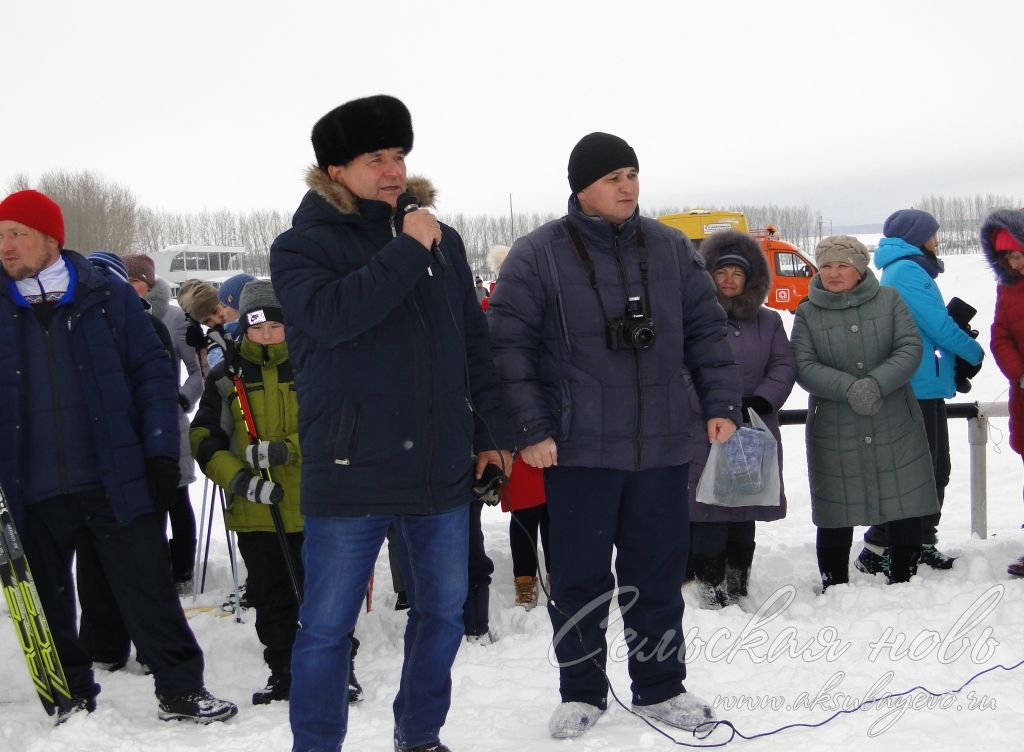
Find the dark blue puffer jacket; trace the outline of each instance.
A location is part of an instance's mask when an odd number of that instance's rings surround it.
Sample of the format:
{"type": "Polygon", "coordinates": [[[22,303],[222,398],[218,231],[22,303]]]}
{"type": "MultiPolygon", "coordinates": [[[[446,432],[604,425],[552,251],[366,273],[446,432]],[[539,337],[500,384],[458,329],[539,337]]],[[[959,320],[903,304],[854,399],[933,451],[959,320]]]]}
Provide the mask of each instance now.
{"type": "MultiPolygon", "coordinates": [[[[275,240],[269,257],[273,286],[282,306],[299,403],[299,433],[302,455],[301,510],[309,516],[359,516],[371,514],[437,513],[471,501],[472,452],[513,446],[500,399],[500,386],[489,355],[486,321],[476,298],[461,239],[453,229],[442,224],[441,250],[448,262],[444,271],[415,239],[395,232],[392,208],[384,202],[360,200],[317,168],[311,168],[307,181],[310,187],[293,218],[293,227],[275,240]],[[467,391],[486,422],[474,418],[467,400],[467,391]]],[[[432,203],[432,190],[425,181],[409,180],[409,186],[424,207],[432,203]]]]}
{"type": "Polygon", "coordinates": [[[551,436],[557,441],[559,465],[631,470],[680,465],[690,460],[690,435],[707,427],[694,424],[683,367],[693,372],[704,419],[728,418],[740,424],[741,374],[725,337],[726,317],[716,298],[713,282],[682,233],[653,220],[636,216],[617,227],[601,219],[584,215],[571,198],[568,216],[578,229],[595,267],[600,303],[561,220],[550,222],[517,241],[506,258],[490,301],[491,344],[499,374],[503,380],[517,442],[521,449],[551,436]],[[648,305],[656,332],[656,343],[649,351],[610,350],[605,343],[605,321],[623,316],[627,294],[647,298],[641,283],[637,245],[637,228],[642,228],[650,260],[648,305]]]}
{"type": "Polygon", "coordinates": [[[0,450],[0,481],[19,521],[26,505],[56,495],[80,490],[91,481],[105,488],[117,519],[123,524],[154,508],[145,477],[145,458],[162,457],[177,459],[179,451],[177,383],[167,355],[138,295],[125,282],[109,279],[78,254],[67,250],[61,252],[70,269],[73,288],[57,306],[47,335],[26,301],[18,294],[13,281],[0,272],[0,364],[0,436],[5,437],[0,450]],[[62,447],[91,440],[89,451],[56,451],[57,442],[42,437],[60,435],[62,447]],[[30,421],[46,421],[45,430],[29,430],[30,421]]]}

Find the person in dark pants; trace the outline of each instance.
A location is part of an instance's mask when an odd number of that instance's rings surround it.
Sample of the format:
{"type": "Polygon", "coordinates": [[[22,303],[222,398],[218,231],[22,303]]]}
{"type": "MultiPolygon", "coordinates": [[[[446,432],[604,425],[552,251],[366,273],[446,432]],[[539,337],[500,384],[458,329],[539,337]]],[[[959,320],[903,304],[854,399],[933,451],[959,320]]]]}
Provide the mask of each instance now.
{"type": "Polygon", "coordinates": [[[638,214],[639,170],[636,153],[622,138],[596,132],[582,138],[569,156],[569,213],[517,240],[503,264],[489,307],[492,348],[524,462],[544,470],[551,550],[552,598],[548,605],[560,671],[560,701],[548,724],[554,738],[580,737],[606,709],[608,686],[602,670],[608,656],[603,626],[616,581],[609,567],[613,552],[627,642],[631,648],[659,645],[658,654],[641,660],[633,649],[629,661],[633,710],[670,725],[690,730],[714,717],[710,704],[686,691],[681,592],[688,550],[687,469],[692,431],[706,432],[709,441],[727,441],[740,421],[741,375],[725,337],[725,314],[716,299],[714,284],[686,237],[680,232],[638,214]],[[692,419],[683,368],[693,372],[704,416],[696,425],[692,419]]]}
{"type": "Polygon", "coordinates": [[[177,499],[179,437],[175,380],[159,339],[136,293],[125,283],[107,276],[74,251],[64,250],[64,226],[61,208],[45,194],[30,190],[16,192],[0,202],[0,247],[4,272],[0,278],[0,361],[8,365],[0,373],[0,436],[0,479],[24,538],[26,556],[31,560],[42,604],[73,695],[75,710],[93,711],[100,687],[95,683],[90,658],[77,635],[71,563],[82,536],[90,540],[131,635],[152,669],[161,719],[190,719],[203,723],[231,718],[238,711],[234,704],[212,697],[203,685],[203,655],[187,623],[172,582],[162,512],[177,499]]]}
{"type": "MultiPolygon", "coordinates": [[[[921,210],[905,209],[890,214],[883,226],[884,237],[880,242],[874,257],[875,265],[882,270],[880,285],[897,289],[910,311],[922,339],[923,357],[910,382],[924,419],[940,511],[923,519],[921,561],[934,569],[950,569],[955,559],[937,549],[937,533],[945,491],[950,479],[951,464],[945,400],[956,394],[955,361],[957,356],[972,365],[980,364],[984,355],[983,348],[956,323],[947,310],[936,280],[945,269],[942,260],[937,257],[939,223],[930,213],[921,210]]],[[[887,563],[887,541],[884,531],[873,525],[864,535],[865,546],[856,562],[857,569],[872,574],[885,570],[887,563]]]]}
{"type": "Polygon", "coordinates": [[[498,641],[498,634],[489,628],[489,589],[494,568],[493,561],[486,555],[484,537],[481,525],[481,517],[484,501],[477,499],[470,504],[469,525],[468,590],[463,610],[466,642],[485,645],[498,641]]]}

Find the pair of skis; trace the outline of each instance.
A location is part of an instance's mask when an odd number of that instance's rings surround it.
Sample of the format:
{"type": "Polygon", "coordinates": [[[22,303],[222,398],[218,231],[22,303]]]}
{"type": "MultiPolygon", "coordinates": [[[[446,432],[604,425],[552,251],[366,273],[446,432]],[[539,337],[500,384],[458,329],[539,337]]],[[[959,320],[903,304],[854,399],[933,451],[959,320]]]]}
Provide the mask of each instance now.
{"type": "Polygon", "coordinates": [[[6,600],[34,687],[44,708],[49,715],[64,714],[72,709],[73,703],[67,680],[54,645],[52,635],[43,612],[39,596],[5,495],[0,488],[0,579],[6,600]]]}

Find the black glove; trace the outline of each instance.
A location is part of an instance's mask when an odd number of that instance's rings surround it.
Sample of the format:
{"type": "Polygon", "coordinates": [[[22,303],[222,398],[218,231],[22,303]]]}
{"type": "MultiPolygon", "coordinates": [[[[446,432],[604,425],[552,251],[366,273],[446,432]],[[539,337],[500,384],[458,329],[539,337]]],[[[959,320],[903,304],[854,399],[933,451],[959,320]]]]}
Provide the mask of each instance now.
{"type": "Polygon", "coordinates": [[[179,392],[178,397],[179,404],[184,412],[188,413],[190,409],[190,405],[189,401],[183,394],[179,392]]]}
{"type": "Polygon", "coordinates": [[[241,469],[231,481],[229,490],[236,495],[241,496],[252,502],[264,504],[278,504],[284,499],[284,489],[278,484],[253,475],[241,469]]]}
{"type": "Polygon", "coordinates": [[[752,410],[762,417],[766,417],[774,412],[773,406],[763,397],[756,395],[744,395],[742,398],[742,408],[744,412],[744,419],[749,423],[749,411],[752,410]]]}
{"type": "Polygon", "coordinates": [[[246,447],[244,451],[245,461],[254,468],[268,468],[273,466],[289,464],[290,460],[290,450],[285,441],[260,441],[246,447]]]}
{"type": "Polygon", "coordinates": [[[206,347],[206,338],[204,333],[200,324],[191,318],[187,318],[188,327],[185,334],[185,340],[187,345],[192,348],[198,350],[202,349],[206,347]]]}
{"type": "Polygon", "coordinates": [[[487,464],[484,469],[480,479],[475,480],[473,487],[473,493],[487,505],[494,506],[500,502],[499,491],[501,483],[507,480],[507,476],[497,465],[491,464],[487,464]]]}
{"type": "Polygon", "coordinates": [[[153,457],[145,460],[145,467],[148,489],[156,511],[162,512],[172,508],[179,498],[177,489],[181,476],[178,461],[167,457],[153,457]]]}

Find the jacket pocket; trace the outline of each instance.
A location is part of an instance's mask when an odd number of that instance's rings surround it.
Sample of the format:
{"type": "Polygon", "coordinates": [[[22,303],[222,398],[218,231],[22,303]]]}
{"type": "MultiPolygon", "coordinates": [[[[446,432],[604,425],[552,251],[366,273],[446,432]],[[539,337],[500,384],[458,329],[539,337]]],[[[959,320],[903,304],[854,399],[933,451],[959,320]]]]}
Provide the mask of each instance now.
{"type": "Polygon", "coordinates": [[[362,407],[362,403],[345,401],[342,408],[341,418],[335,441],[334,454],[334,463],[347,466],[351,464],[352,455],[355,449],[362,407]]]}

